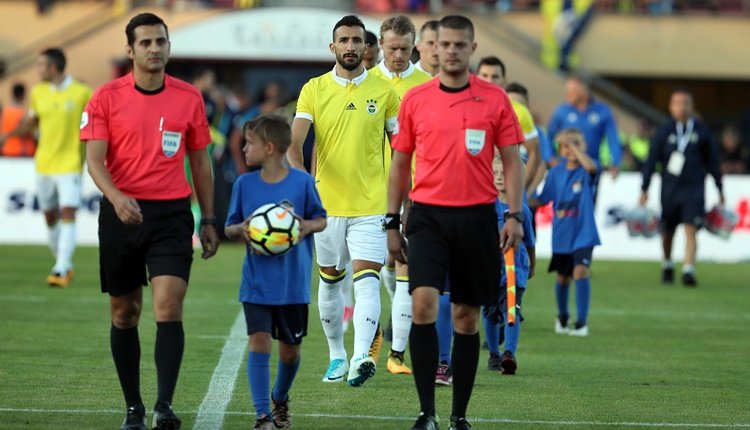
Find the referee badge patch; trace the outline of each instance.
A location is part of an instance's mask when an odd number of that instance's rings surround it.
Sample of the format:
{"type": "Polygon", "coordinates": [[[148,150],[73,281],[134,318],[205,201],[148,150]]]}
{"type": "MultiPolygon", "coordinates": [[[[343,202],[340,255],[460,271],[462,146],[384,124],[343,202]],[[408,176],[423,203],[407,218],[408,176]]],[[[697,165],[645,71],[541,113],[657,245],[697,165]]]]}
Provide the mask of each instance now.
{"type": "Polygon", "coordinates": [[[162,133],[162,148],[163,152],[166,156],[171,158],[179,151],[182,133],[164,130],[162,133]]]}
{"type": "Polygon", "coordinates": [[[475,155],[479,154],[482,150],[485,144],[485,138],[486,130],[466,129],[465,134],[465,145],[467,150],[471,155],[475,155]]]}

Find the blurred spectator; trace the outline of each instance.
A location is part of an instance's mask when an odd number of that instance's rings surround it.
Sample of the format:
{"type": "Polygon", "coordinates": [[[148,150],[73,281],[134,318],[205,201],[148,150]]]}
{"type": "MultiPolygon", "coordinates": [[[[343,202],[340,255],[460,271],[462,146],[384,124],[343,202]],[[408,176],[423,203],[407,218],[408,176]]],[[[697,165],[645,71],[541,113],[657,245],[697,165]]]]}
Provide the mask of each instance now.
{"type": "MultiPolygon", "coordinates": [[[[644,164],[648,157],[650,142],[651,137],[653,133],[653,125],[649,120],[644,118],[639,122],[637,132],[629,135],[622,132],[621,137],[623,147],[622,166],[623,170],[630,171],[641,171],[644,164]]],[[[603,147],[602,150],[609,148],[603,147]]]]}
{"type": "MultiPolygon", "coordinates": [[[[12,96],[11,101],[0,110],[0,135],[4,135],[18,128],[27,111],[26,102],[26,86],[22,83],[15,83],[12,88],[12,96]]],[[[33,138],[25,136],[16,136],[8,138],[4,144],[0,144],[0,155],[8,157],[29,157],[34,155],[36,148],[36,143],[33,138]]]]}
{"type": "MultiPolygon", "coordinates": [[[[600,148],[605,138],[609,146],[612,164],[608,167],[614,179],[617,176],[621,162],[622,147],[617,130],[615,120],[610,108],[604,103],[594,99],[587,83],[581,78],[577,76],[570,76],[565,83],[565,101],[555,110],[548,124],[548,131],[549,141],[553,143],[557,133],[566,128],[575,128],[582,132],[588,145],[586,149],[588,155],[596,162],[600,162],[600,148]]],[[[549,164],[555,165],[554,161],[549,164]]]]}
{"type": "Polygon", "coordinates": [[[724,128],[721,136],[720,151],[719,155],[721,170],[723,174],[743,174],[748,173],[748,160],[750,156],[750,152],[746,145],[741,145],[739,130],[733,125],[729,125],[724,128]]]}
{"type": "Polygon", "coordinates": [[[377,64],[379,60],[380,48],[377,36],[371,31],[366,31],[365,43],[368,45],[367,50],[364,55],[362,62],[366,70],[373,67],[377,64]]]}
{"type": "MultiPolygon", "coordinates": [[[[744,147],[748,150],[750,150],[750,106],[743,111],[740,128],[741,137],[741,141],[744,147]]],[[[748,94],[748,99],[750,99],[750,91],[748,94]]]]}
{"type": "Polygon", "coordinates": [[[202,68],[197,71],[194,76],[192,82],[194,86],[200,90],[203,97],[207,117],[209,124],[212,124],[217,111],[217,106],[213,96],[216,89],[216,75],[214,71],[208,68],[202,68]]]}

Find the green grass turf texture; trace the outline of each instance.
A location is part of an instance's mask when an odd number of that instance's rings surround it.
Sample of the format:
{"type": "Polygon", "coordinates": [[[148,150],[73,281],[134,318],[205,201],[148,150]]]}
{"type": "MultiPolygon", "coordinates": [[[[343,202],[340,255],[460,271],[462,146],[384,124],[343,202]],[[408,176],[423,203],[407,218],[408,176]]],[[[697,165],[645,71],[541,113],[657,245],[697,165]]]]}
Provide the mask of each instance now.
{"type": "MultiPolygon", "coordinates": [[[[722,428],[749,428],[750,420],[750,265],[698,264],[699,288],[659,285],[659,263],[594,261],[589,338],[576,338],[553,334],[555,307],[552,276],[545,273],[547,261],[540,261],[537,277],[532,280],[524,299],[524,321],[517,355],[519,366],[517,376],[505,376],[486,370],[487,352],[483,350],[468,415],[474,429],[633,428],[702,428],[717,424],[722,428]]],[[[43,280],[54,261],[45,247],[1,246],[0,257],[0,429],[118,429],[124,413],[123,400],[110,354],[108,298],[99,292],[97,249],[79,248],[75,255],[76,277],[69,289],[48,288],[43,280]]],[[[327,346],[319,322],[314,290],[307,337],[303,343],[301,367],[291,393],[295,429],[408,429],[418,412],[418,401],[412,378],[385,372],[386,342],[376,377],[360,388],[319,382],[328,362],[327,346]]],[[[185,309],[186,349],[174,404],[186,430],[192,427],[231,326],[241,308],[236,299],[244,247],[224,243],[215,259],[195,262],[185,309]]],[[[153,362],[154,323],[150,295],[147,289],[140,331],[142,347],[142,392],[148,409],[155,400],[155,374],[153,362]]],[[[224,429],[252,429],[254,418],[243,360],[224,422],[224,429]]],[[[437,387],[438,412],[444,430],[449,424],[451,389],[437,387]]],[[[390,303],[384,291],[382,321],[386,324],[390,303]]],[[[352,352],[352,330],[347,332],[347,351],[352,352]]],[[[571,291],[571,309],[575,315],[575,293],[571,291]]],[[[276,354],[271,361],[272,378],[276,371],[276,354]]],[[[317,278],[313,276],[313,290],[317,289],[317,278]]]]}

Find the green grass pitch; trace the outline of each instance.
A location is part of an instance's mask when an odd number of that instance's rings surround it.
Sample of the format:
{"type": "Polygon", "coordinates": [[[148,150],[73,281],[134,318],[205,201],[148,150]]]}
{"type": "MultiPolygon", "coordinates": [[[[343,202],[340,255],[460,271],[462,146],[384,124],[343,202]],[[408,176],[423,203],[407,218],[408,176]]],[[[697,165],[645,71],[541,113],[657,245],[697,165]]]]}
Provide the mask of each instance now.
{"type": "MultiPolygon", "coordinates": [[[[698,289],[659,285],[659,263],[594,261],[589,338],[574,338],[553,334],[554,301],[552,276],[542,272],[532,281],[524,298],[524,320],[519,347],[517,376],[504,376],[486,370],[487,352],[483,350],[468,417],[474,429],[750,428],[750,264],[698,264],[699,285],[698,289]]],[[[75,255],[76,280],[65,290],[48,288],[43,282],[53,261],[46,247],[0,246],[0,429],[118,429],[125,409],[110,354],[108,299],[99,292],[97,249],[80,247],[75,255]]],[[[319,382],[328,360],[327,345],[319,324],[314,290],[309,322],[310,334],[303,343],[301,367],[290,396],[295,429],[409,429],[419,409],[412,377],[389,375],[385,370],[386,342],[376,377],[359,389],[319,382]]],[[[186,430],[192,428],[231,327],[241,309],[236,299],[244,247],[224,243],[215,259],[195,262],[185,310],[186,350],[174,404],[186,430]]],[[[153,362],[154,321],[148,290],[140,330],[142,346],[142,392],[148,408],[155,399],[155,374],[153,362]]],[[[224,418],[224,429],[251,429],[254,420],[243,360],[224,418]]],[[[438,412],[443,428],[449,427],[451,389],[437,387],[438,412]]],[[[383,291],[383,322],[387,322],[389,300],[383,291]]],[[[351,330],[347,334],[347,348],[351,355],[351,330]]],[[[540,261],[538,273],[546,270],[546,261],[540,261]]],[[[277,367],[272,356],[272,376],[277,367]]]]}

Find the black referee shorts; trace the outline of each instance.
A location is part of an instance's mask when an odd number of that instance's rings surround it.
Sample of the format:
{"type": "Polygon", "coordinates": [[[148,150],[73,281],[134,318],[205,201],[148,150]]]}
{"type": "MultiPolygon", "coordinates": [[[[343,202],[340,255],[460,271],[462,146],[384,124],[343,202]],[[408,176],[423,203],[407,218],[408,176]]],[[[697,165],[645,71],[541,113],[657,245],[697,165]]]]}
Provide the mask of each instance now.
{"type": "Polygon", "coordinates": [[[407,224],[409,275],[410,293],[417,287],[430,286],[443,292],[446,276],[449,276],[451,302],[475,306],[496,304],[499,292],[501,254],[499,248],[499,234],[496,211],[494,204],[465,207],[449,207],[420,204],[415,202],[411,210],[407,224]]]}
{"type": "Polygon", "coordinates": [[[106,199],[102,199],[99,217],[99,250],[101,290],[113,296],[119,296],[128,294],[140,287],[147,285],[147,279],[163,275],[177,276],[188,282],[193,255],[192,238],[194,223],[188,199],[157,201],[138,200],[144,221],[139,225],[126,225],[120,221],[112,204],[106,199]]]}

